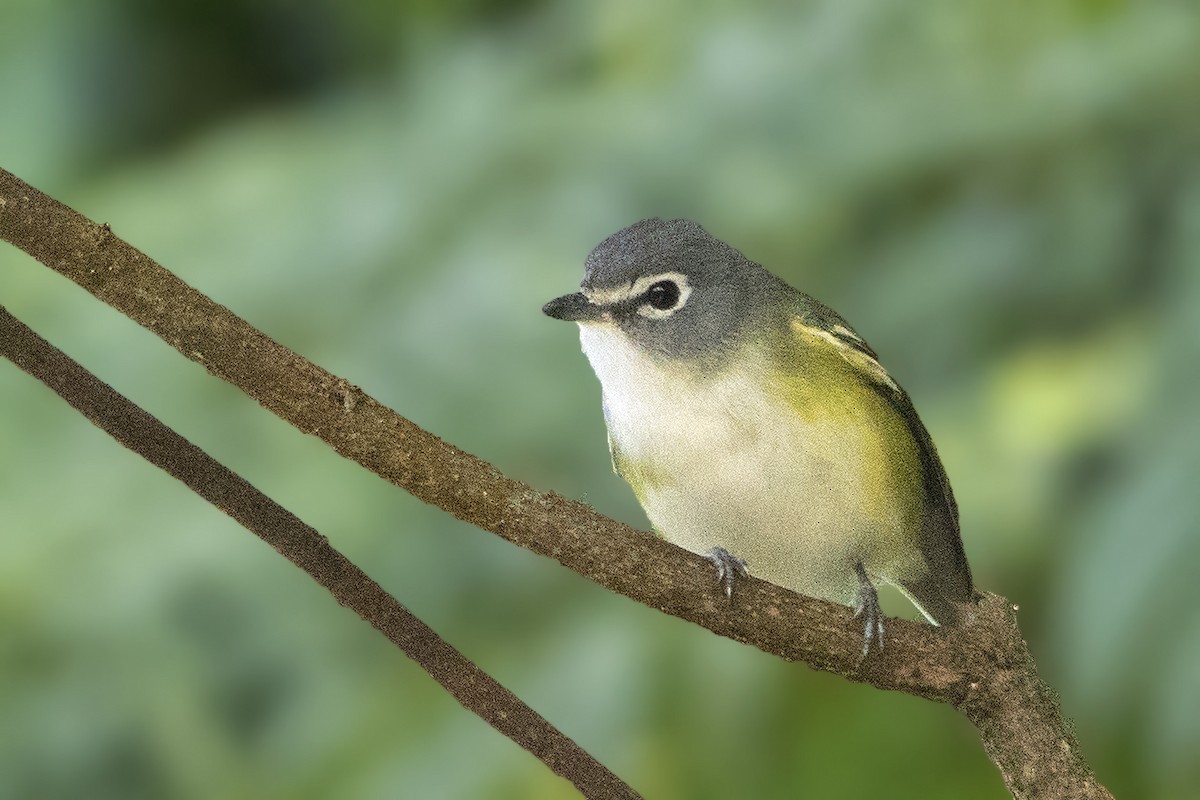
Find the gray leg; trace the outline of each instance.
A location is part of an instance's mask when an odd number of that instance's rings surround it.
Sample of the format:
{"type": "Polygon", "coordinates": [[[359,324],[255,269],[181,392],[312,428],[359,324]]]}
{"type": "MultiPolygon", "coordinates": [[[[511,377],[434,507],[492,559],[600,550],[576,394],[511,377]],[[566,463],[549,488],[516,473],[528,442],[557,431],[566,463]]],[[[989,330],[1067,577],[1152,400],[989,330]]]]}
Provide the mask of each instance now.
{"type": "Polygon", "coordinates": [[[738,558],[722,547],[713,547],[704,554],[706,558],[716,565],[717,583],[722,586],[727,598],[731,598],[734,584],[737,578],[747,576],[746,561],[738,558]]]}
{"type": "Polygon", "coordinates": [[[855,568],[860,582],[860,586],[854,608],[856,618],[861,616],[864,620],[864,633],[863,656],[864,658],[873,646],[882,650],[884,639],[884,630],[883,617],[876,589],[870,580],[862,563],[857,561],[855,568]]]}

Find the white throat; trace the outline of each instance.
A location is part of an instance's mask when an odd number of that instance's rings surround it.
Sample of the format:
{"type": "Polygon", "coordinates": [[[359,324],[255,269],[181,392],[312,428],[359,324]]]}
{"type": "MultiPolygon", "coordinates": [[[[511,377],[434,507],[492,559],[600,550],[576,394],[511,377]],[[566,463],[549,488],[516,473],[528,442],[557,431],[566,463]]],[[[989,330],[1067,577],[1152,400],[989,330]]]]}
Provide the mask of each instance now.
{"type": "Polygon", "coordinates": [[[680,417],[677,409],[673,412],[670,406],[670,395],[678,395],[686,385],[684,377],[678,371],[660,363],[641,349],[613,323],[580,324],[581,346],[602,386],[606,419],[610,434],[623,450],[640,451],[640,440],[645,429],[653,427],[652,422],[670,427],[670,419],[680,417]]]}
{"type": "Polygon", "coordinates": [[[718,374],[697,374],[692,364],[675,364],[648,354],[614,324],[580,324],[581,346],[602,386],[605,416],[611,442],[627,458],[658,465],[669,472],[686,471],[685,464],[706,461],[715,453],[728,453],[745,447],[759,422],[773,416],[750,357],[740,361],[738,369],[718,374]]]}

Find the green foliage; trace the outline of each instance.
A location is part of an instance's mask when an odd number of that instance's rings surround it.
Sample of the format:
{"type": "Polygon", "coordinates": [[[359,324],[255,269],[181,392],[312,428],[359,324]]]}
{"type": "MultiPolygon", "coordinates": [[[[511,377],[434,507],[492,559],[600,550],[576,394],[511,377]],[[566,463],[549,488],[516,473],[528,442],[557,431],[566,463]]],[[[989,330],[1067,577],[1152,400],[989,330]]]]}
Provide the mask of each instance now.
{"type": "MultiPolygon", "coordinates": [[[[1187,4],[1106,2],[966,4],[852,0],[754,9],[735,3],[317,3],[308,11],[266,2],[78,4],[0,0],[0,154],[4,167],[94,217],[260,328],[447,439],[522,478],[644,527],[633,495],[610,471],[596,384],[570,331],[539,316],[539,304],[576,284],[585,253],[605,235],[643,216],[688,216],[842,312],[909,391],[940,449],[962,509],[966,546],[978,583],[1022,604],[1022,624],[1101,778],[1120,796],[1179,797],[1199,782],[1200,612],[1193,598],[1200,504],[1196,491],[1200,275],[1200,27],[1187,4]]],[[[568,787],[454,703],[382,640],[232,522],[110,441],[10,364],[0,369],[0,797],[571,797],[568,787]]],[[[0,248],[0,304],[318,528],[430,624],[649,797],[1004,797],[1001,782],[966,724],[948,709],[810,673],[614,597],[551,563],[456,522],[350,466],[20,253],[0,248]]]]}

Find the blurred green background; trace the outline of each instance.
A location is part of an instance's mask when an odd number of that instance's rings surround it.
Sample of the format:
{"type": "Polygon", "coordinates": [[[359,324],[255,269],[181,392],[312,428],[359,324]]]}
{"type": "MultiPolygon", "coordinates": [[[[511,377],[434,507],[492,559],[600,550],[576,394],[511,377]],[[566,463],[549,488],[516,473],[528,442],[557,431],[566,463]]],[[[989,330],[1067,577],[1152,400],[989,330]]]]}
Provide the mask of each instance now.
{"type": "MultiPolygon", "coordinates": [[[[748,5],[731,2],[372,2],[0,0],[0,165],[101,222],[261,329],[443,437],[520,478],[645,527],[632,493],[610,472],[597,386],[571,329],[541,317],[540,304],[578,283],[585,254],[607,234],[644,216],[687,216],[844,313],[909,391],[938,444],[961,504],[965,543],[979,586],[1013,598],[1044,675],[1059,691],[1097,773],[1120,797],[1183,798],[1200,782],[1200,491],[1200,22],[1189,4],[1116,1],[914,4],[887,0],[748,5]]],[[[0,796],[7,798],[566,798],[571,787],[453,702],[414,665],[253,536],[112,441],[12,364],[0,363],[0,796]]],[[[810,672],[644,608],[418,502],[301,435],[116,313],[7,245],[0,248],[0,304],[312,524],[427,622],[650,798],[999,798],[1007,795],[971,728],[951,709],[810,672]]]]}

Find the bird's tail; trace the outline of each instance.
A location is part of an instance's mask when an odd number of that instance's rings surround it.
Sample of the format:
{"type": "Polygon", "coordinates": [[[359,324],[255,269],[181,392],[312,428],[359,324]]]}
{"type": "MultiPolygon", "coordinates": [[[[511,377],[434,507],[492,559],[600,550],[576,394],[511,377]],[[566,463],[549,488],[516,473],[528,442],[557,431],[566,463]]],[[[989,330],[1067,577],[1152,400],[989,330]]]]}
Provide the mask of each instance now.
{"type": "Polygon", "coordinates": [[[932,624],[943,626],[958,626],[968,624],[974,620],[975,598],[956,598],[948,597],[941,587],[928,577],[924,580],[902,582],[898,587],[932,624]]]}

